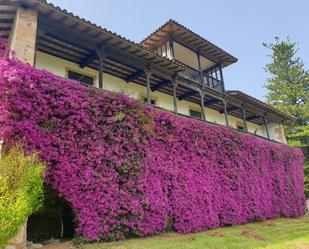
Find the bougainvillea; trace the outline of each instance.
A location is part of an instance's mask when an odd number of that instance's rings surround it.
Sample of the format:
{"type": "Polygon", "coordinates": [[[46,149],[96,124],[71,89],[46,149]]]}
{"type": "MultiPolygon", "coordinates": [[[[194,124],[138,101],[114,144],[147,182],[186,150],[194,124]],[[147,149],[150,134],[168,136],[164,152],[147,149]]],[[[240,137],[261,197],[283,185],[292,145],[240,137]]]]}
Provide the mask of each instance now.
{"type": "Polygon", "coordinates": [[[7,53],[7,48],[8,40],[6,39],[0,38],[0,58],[3,58],[7,53]]]}
{"type": "Polygon", "coordinates": [[[27,152],[39,151],[42,159],[47,163],[45,182],[58,192],[72,207],[77,222],[76,233],[90,240],[106,240],[121,239],[128,235],[136,235],[143,236],[158,233],[172,226],[174,230],[182,233],[199,231],[220,226],[274,218],[282,216],[295,217],[305,213],[305,202],[303,178],[303,158],[300,151],[281,144],[274,143],[246,134],[241,134],[224,127],[220,127],[155,109],[144,105],[120,93],[116,93],[84,87],[76,82],[60,78],[45,71],[37,70],[16,60],[7,58],[0,61],[0,107],[1,137],[9,148],[22,141],[27,152]]]}

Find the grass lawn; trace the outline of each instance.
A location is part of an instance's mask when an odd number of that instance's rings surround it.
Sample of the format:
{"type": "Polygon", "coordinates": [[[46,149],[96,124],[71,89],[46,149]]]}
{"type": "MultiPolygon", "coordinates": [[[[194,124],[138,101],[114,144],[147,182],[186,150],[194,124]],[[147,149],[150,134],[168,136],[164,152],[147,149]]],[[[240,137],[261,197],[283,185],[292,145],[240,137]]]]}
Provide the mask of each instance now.
{"type": "Polygon", "coordinates": [[[182,235],[175,233],[166,233],[159,235],[143,238],[135,239],[131,239],[121,242],[85,244],[77,247],[83,249],[255,249],[259,248],[276,249],[302,249],[309,248],[309,216],[305,216],[300,218],[290,219],[284,218],[262,222],[258,222],[237,226],[220,228],[199,233],[182,235]]]}

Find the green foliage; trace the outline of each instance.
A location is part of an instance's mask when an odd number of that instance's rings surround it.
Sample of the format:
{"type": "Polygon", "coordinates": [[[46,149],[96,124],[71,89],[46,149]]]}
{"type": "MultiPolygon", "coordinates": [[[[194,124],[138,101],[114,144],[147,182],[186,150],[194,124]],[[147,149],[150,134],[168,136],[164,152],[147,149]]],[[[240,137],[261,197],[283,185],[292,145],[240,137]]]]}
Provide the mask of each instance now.
{"type": "Polygon", "coordinates": [[[26,156],[21,148],[14,148],[3,155],[0,161],[0,248],[3,248],[8,241],[10,239],[16,234],[21,226],[29,215],[37,211],[42,206],[43,198],[43,172],[45,168],[44,164],[40,162],[36,153],[26,156]]]}
{"type": "MultiPolygon", "coordinates": [[[[270,56],[271,62],[265,66],[265,70],[270,75],[265,86],[268,91],[266,98],[268,103],[283,111],[296,117],[296,121],[285,124],[285,132],[289,145],[302,148],[304,152],[308,151],[309,145],[309,71],[305,69],[304,63],[301,58],[297,56],[298,50],[296,43],[291,41],[288,36],[286,40],[280,40],[277,36],[275,39],[275,43],[263,44],[266,48],[269,48],[272,52],[270,56]]],[[[307,197],[309,197],[309,172],[308,168],[309,162],[308,153],[304,153],[306,157],[305,168],[305,177],[306,181],[305,190],[307,197]]]]}
{"type": "Polygon", "coordinates": [[[294,128],[298,126],[309,125],[309,72],[304,67],[304,63],[301,58],[297,56],[298,49],[295,42],[292,42],[288,37],[286,41],[281,41],[277,36],[275,39],[275,43],[264,44],[265,47],[271,49],[272,53],[270,56],[271,62],[266,65],[265,69],[270,75],[265,86],[268,91],[266,98],[268,103],[287,113],[288,113],[296,117],[296,121],[287,126],[287,133],[290,134],[295,133],[294,128]]]}

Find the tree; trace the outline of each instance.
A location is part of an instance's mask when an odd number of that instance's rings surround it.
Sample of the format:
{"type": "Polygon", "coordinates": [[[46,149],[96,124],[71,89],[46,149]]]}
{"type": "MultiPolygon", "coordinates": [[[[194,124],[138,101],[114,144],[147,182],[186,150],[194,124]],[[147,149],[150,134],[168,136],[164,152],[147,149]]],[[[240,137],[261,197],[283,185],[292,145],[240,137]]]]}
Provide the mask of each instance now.
{"type": "Polygon", "coordinates": [[[271,54],[268,56],[272,59],[270,63],[266,64],[265,69],[269,75],[265,87],[268,91],[266,98],[267,102],[280,110],[281,110],[296,117],[295,121],[290,122],[285,124],[285,131],[288,142],[291,146],[300,147],[302,148],[306,157],[305,168],[305,175],[306,193],[309,198],[309,71],[305,69],[305,65],[302,59],[297,54],[299,50],[296,43],[291,41],[289,37],[285,40],[281,40],[277,37],[275,37],[275,43],[264,43],[263,46],[271,50],[271,54]]]}
{"type": "Polygon", "coordinates": [[[266,98],[267,102],[281,110],[296,117],[296,121],[289,124],[291,126],[303,126],[309,124],[309,72],[304,67],[304,63],[301,58],[297,56],[298,50],[296,43],[291,41],[288,36],[286,41],[280,40],[277,36],[275,39],[275,43],[263,44],[266,48],[272,49],[272,54],[270,55],[271,61],[265,68],[266,72],[270,74],[270,78],[267,78],[267,83],[265,86],[268,91],[266,98]]]}

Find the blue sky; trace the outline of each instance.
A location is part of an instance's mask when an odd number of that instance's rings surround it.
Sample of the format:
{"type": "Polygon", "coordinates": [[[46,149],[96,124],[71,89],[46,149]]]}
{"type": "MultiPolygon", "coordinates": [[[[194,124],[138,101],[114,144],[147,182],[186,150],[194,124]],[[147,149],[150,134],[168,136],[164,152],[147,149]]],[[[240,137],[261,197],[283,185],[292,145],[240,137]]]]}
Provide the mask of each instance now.
{"type": "Polygon", "coordinates": [[[223,70],[226,88],[230,90],[240,90],[263,100],[267,90],[263,89],[267,76],[263,68],[270,59],[266,56],[271,52],[262,46],[262,42],[273,42],[275,36],[283,38],[290,36],[291,40],[298,42],[299,49],[299,56],[303,58],[307,69],[309,68],[309,0],[223,0],[219,1],[213,0],[158,0],[154,1],[138,0],[73,0],[48,0],[51,2],[74,13],[136,42],[140,41],[159,26],[171,18],[181,23],[238,58],[238,62],[223,70]]]}

